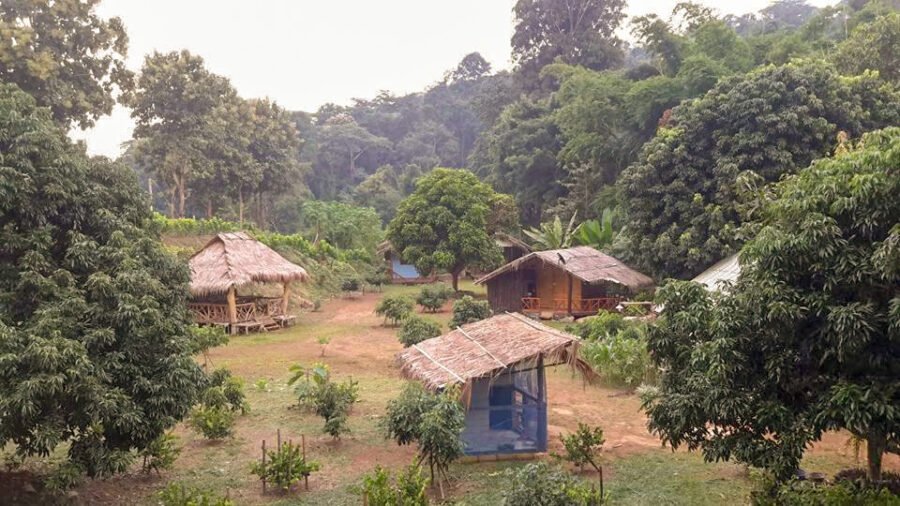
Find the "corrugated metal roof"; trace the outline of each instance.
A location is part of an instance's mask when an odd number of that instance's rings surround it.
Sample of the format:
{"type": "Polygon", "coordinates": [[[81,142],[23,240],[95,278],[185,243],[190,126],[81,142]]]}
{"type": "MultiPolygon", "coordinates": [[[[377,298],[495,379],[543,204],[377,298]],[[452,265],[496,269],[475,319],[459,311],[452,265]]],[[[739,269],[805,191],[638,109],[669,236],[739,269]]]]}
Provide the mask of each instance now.
{"type": "Polygon", "coordinates": [[[717,291],[723,289],[723,284],[735,282],[739,276],[741,271],[738,254],[734,254],[719,261],[697,276],[692,281],[705,285],[708,291],[717,291]]]}

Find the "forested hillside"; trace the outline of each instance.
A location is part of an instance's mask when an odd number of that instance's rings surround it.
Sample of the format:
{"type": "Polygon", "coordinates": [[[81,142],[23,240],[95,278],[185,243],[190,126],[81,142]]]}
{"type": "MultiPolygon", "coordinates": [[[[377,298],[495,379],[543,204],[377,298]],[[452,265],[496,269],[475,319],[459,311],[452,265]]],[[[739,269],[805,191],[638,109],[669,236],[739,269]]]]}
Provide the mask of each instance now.
{"type": "Polygon", "coordinates": [[[200,57],[185,52],[148,55],[130,102],[138,123],[134,141],[123,159],[141,173],[143,183],[154,192],[157,209],[172,216],[220,217],[317,239],[322,207],[357,215],[372,207],[385,226],[394,216],[401,200],[413,192],[417,178],[437,167],[468,168],[497,191],[514,196],[522,226],[534,227],[558,217],[578,223],[607,215],[618,234],[611,250],[637,267],[659,276],[691,276],[741,245],[740,225],[751,211],[750,191],[805,166],[865,132],[897,123],[900,40],[900,17],[896,0],[847,1],[821,9],[799,0],[779,0],[759,12],[722,16],[715,9],[688,2],[679,4],[671,14],[625,18],[625,1],[585,1],[575,7],[557,0],[520,0],[514,8],[513,71],[495,72],[479,53],[469,54],[424,91],[400,96],[387,91],[346,105],[324,104],[314,112],[286,111],[270,100],[241,99],[226,78],[209,73],[200,57]],[[341,201],[342,208],[313,201],[341,201]]]}

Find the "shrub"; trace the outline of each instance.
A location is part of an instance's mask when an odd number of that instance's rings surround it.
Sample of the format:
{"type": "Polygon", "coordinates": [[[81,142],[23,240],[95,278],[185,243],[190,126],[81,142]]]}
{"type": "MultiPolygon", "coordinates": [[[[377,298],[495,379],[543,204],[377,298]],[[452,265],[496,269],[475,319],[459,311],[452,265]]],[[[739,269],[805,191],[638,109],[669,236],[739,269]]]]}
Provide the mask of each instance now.
{"type": "Polygon", "coordinates": [[[378,465],[371,473],[363,476],[361,491],[364,498],[363,502],[369,506],[424,506],[428,504],[428,498],[426,494],[426,489],[429,483],[427,477],[423,476],[418,466],[412,465],[406,468],[403,473],[397,475],[396,483],[392,483],[390,471],[378,465]]]}
{"type": "Polygon", "coordinates": [[[222,327],[216,326],[207,326],[203,327],[196,325],[191,327],[192,343],[192,354],[202,354],[204,358],[204,368],[210,363],[208,352],[211,348],[226,345],[229,341],[229,336],[222,327]]]}
{"type": "Polygon", "coordinates": [[[552,466],[543,461],[528,464],[516,470],[507,470],[508,484],[504,494],[504,505],[509,506],[530,506],[538,504],[545,506],[592,506],[602,504],[603,499],[600,493],[557,466],[552,466]]]}
{"type": "Polygon", "coordinates": [[[358,399],[358,382],[351,379],[339,384],[331,381],[329,367],[325,364],[318,363],[308,370],[299,365],[292,366],[289,370],[294,373],[288,382],[289,386],[298,383],[294,390],[298,397],[298,404],[303,408],[311,409],[325,420],[323,431],[336,438],[350,430],[347,424],[349,409],[358,399]]]}
{"type": "Polygon", "coordinates": [[[370,275],[365,278],[366,283],[371,286],[374,287],[380,291],[383,285],[390,285],[392,282],[392,276],[387,270],[382,268],[370,275]]]}
{"type": "Polygon", "coordinates": [[[423,286],[415,301],[426,310],[433,312],[438,312],[449,299],[453,296],[454,292],[452,288],[444,284],[441,283],[437,284],[423,286]]]}
{"type": "Polygon", "coordinates": [[[599,427],[591,427],[583,423],[579,422],[577,431],[567,436],[559,435],[560,439],[563,444],[566,451],[564,458],[583,469],[586,464],[589,464],[600,473],[602,481],[602,469],[597,463],[598,457],[604,443],[603,430],[599,427]]]}
{"type": "Polygon", "coordinates": [[[877,506],[900,506],[900,496],[895,495],[887,488],[856,484],[846,480],[840,480],[831,485],[821,485],[806,481],[794,481],[778,485],[772,479],[767,479],[762,489],[756,488],[751,494],[751,503],[755,506],[854,506],[858,505],[877,506]]]}
{"type": "Polygon", "coordinates": [[[57,465],[44,481],[45,488],[51,491],[59,492],[71,489],[83,483],[85,478],[85,472],[83,468],[70,460],[57,465]]]}
{"type": "Polygon", "coordinates": [[[245,400],[243,381],[238,377],[232,375],[230,371],[224,368],[220,368],[212,372],[207,379],[207,386],[201,397],[202,404],[207,407],[215,407],[235,411],[240,410],[243,415],[249,411],[249,405],[245,400]]]}
{"type": "Polygon", "coordinates": [[[157,493],[156,495],[161,506],[234,506],[235,503],[226,497],[219,497],[209,490],[192,487],[187,487],[183,484],[177,483],[170,483],[167,487],[157,493]]]}
{"type": "Polygon", "coordinates": [[[161,470],[167,470],[171,468],[181,452],[181,447],[177,446],[178,437],[171,433],[165,433],[151,443],[145,448],[138,453],[143,459],[142,467],[143,471],[148,473],[155,470],[158,475],[161,470]]]}
{"type": "Polygon", "coordinates": [[[419,316],[413,315],[405,319],[398,335],[399,341],[406,347],[408,347],[428,339],[441,335],[441,328],[440,324],[419,316]]]}
{"type": "Polygon", "coordinates": [[[483,301],[477,300],[467,295],[454,302],[453,307],[453,316],[449,324],[450,328],[455,328],[465,324],[482,320],[491,316],[492,312],[487,301],[483,301]]]}
{"type": "Polygon", "coordinates": [[[316,312],[320,311],[323,303],[321,298],[315,298],[312,303],[313,304],[312,311],[316,312]]]}
{"type": "Polygon", "coordinates": [[[597,316],[583,320],[569,327],[569,331],[580,336],[586,341],[580,351],[581,355],[607,382],[634,387],[643,383],[654,384],[658,377],[658,371],[651,360],[647,347],[648,322],[627,321],[620,315],[601,311],[597,316]]]}
{"type": "Polygon", "coordinates": [[[301,448],[288,441],[282,443],[280,448],[266,451],[266,462],[265,466],[255,461],[251,463],[251,472],[267,482],[284,491],[288,491],[293,484],[308,476],[312,473],[321,469],[320,463],[308,459],[304,456],[301,448]]]}
{"type": "Polygon", "coordinates": [[[190,425],[208,439],[222,439],[232,435],[235,416],[233,411],[224,407],[213,407],[201,406],[194,409],[190,419],[190,425]]]}
{"type": "Polygon", "coordinates": [[[344,279],[341,283],[341,290],[345,292],[359,292],[361,284],[359,279],[354,277],[355,278],[348,278],[344,279]]]}
{"type": "Polygon", "coordinates": [[[420,433],[419,427],[423,416],[433,408],[437,401],[437,396],[427,391],[419,382],[409,382],[399,396],[388,402],[384,426],[388,438],[392,438],[400,445],[406,445],[417,441],[420,433]]]}
{"type": "Polygon", "coordinates": [[[398,295],[384,297],[377,305],[375,311],[376,314],[384,317],[386,325],[389,321],[393,326],[397,324],[408,317],[414,311],[414,302],[409,297],[398,295]]]}
{"type": "Polygon", "coordinates": [[[324,357],[326,352],[326,349],[331,340],[330,337],[326,336],[321,336],[317,338],[317,342],[321,347],[321,351],[320,356],[324,357]]]}

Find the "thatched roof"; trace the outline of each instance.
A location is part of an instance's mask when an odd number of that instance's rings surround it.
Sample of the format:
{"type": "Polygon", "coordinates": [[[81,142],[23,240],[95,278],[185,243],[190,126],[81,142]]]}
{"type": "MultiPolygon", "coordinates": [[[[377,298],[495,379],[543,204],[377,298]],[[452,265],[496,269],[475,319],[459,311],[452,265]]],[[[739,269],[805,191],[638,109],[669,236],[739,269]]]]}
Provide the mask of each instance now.
{"type": "Polygon", "coordinates": [[[227,292],[231,286],[238,287],[254,282],[283,282],[304,281],[310,278],[305,269],[288,261],[272,249],[243,232],[218,234],[199,251],[192,256],[189,261],[191,276],[191,291],[193,296],[200,297],[227,292]]]}
{"type": "Polygon", "coordinates": [[[536,363],[541,356],[545,365],[567,364],[583,374],[586,379],[590,379],[595,375],[590,366],[577,355],[580,342],[578,337],[549,327],[519,314],[503,313],[484,320],[468,324],[441,336],[427,340],[406,349],[398,355],[402,375],[407,378],[422,381],[428,389],[435,390],[454,384],[469,385],[472,380],[492,377],[510,368],[530,363],[536,363]]]}
{"type": "Polygon", "coordinates": [[[530,246],[521,240],[509,234],[501,232],[497,232],[493,237],[497,245],[502,248],[511,247],[517,248],[529,254],[532,250],[530,246]]]}
{"type": "Polygon", "coordinates": [[[710,291],[717,291],[722,289],[726,283],[734,283],[741,273],[741,269],[738,254],[734,254],[719,261],[691,280],[703,284],[710,291]]]}
{"type": "Polygon", "coordinates": [[[486,275],[474,283],[483,284],[491,279],[508,272],[517,270],[532,262],[539,262],[557,267],[569,273],[576,278],[590,284],[609,282],[625,286],[633,291],[637,291],[653,287],[654,283],[651,278],[627,266],[618,260],[586,245],[572,248],[541,251],[530,253],[503,266],[486,275]]]}

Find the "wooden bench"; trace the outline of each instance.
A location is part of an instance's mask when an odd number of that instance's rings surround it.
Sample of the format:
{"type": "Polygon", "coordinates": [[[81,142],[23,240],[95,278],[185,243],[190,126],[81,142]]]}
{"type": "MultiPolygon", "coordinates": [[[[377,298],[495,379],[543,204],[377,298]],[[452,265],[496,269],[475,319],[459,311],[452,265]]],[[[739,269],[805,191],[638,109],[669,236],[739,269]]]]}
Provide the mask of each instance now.
{"type": "Polygon", "coordinates": [[[283,327],[288,327],[294,325],[296,322],[296,315],[278,315],[273,317],[275,321],[279,323],[283,327]]]}
{"type": "Polygon", "coordinates": [[[234,324],[234,327],[237,333],[241,333],[248,334],[254,332],[267,331],[264,324],[258,321],[248,321],[234,324]]]}

